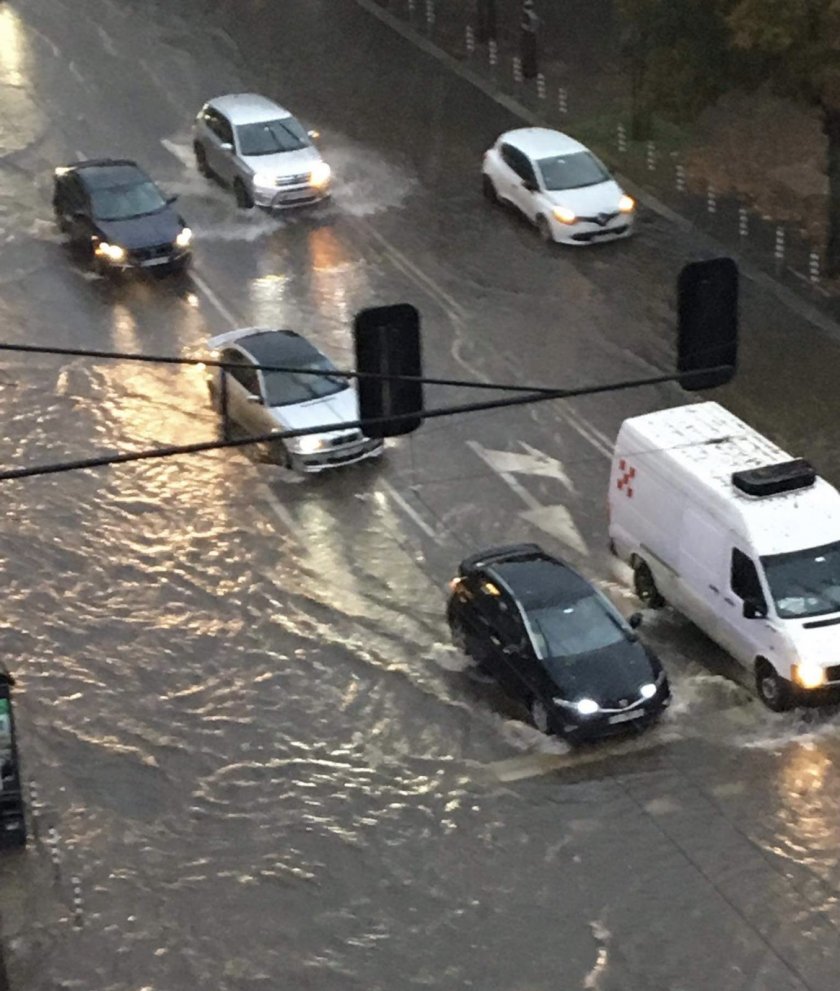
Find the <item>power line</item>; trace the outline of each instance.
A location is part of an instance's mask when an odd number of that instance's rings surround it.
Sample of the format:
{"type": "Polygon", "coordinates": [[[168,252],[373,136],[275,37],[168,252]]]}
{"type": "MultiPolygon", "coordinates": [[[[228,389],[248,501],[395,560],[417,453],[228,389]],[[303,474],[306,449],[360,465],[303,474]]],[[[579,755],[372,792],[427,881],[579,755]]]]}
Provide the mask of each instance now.
{"type": "MultiPolygon", "coordinates": [[[[335,431],[337,425],[333,423],[287,431],[277,431],[229,440],[201,442],[187,445],[170,445],[148,450],[117,453],[84,459],[0,471],[0,481],[100,467],[111,465],[246,446],[335,431]]],[[[425,420],[467,413],[519,406],[554,399],[564,399],[676,382],[683,383],[695,375],[705,375],[722,370],[728,366],[695,372],[654,376],[598,386],[591,386],[574,389],[549,389],[533,390],[523,395],[481,402],[448,406],[393,416],[345,422],[340,425],[342,429],[357,428],[362,430],[374,423],[393,423],[411,419],[425,420]]]]}

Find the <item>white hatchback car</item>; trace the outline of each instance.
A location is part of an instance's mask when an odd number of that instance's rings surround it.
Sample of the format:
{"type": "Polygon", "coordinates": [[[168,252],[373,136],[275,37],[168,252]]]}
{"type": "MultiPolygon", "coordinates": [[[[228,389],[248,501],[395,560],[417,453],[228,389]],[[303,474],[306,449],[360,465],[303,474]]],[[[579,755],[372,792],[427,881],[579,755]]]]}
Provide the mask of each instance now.
{"type": "Polygon", "coordinates": [[[236,367],[225,369],[207,365],[207,381],[213,406],[220,412],[226,407],[228,418],[253,435],[323,426],[323,431],[272,443],[284,465],[298,471],[311,473],[380,456],[385,448],[382,439],[370,439],[357,426],[344,426],[359,419],[358,392],[343,376],[309,374],[309,370],[330,372],[336,369],[328,357],[302,336],[291,330],[251,327],[224,333],[207,341],[214,358],[236,367]],[[287,370],[263,370],[254,366],[278,366],[287,370]]]}
{"type": "Polygon", "coordinates": [[[482,168],[484,194],[490,201],[507,203],[521,211],[538,229],[544,240],[573,244],[613,240],[629,236],[633,229],[635,201],[621,189],[602,162],[583,145],[566,134],[546,128],[530,127],[504,132],[484,156],[482,168]]]}
{"type": "Polygon", "coordinates": [[[223,96],[209,101],[202,108],[193,124],[193,146],[198,169],[204,176],[213,177],[233,189],[238,205],[243,208],[258,206],[269,208],[291,207],[320,201],[330,194],[331,169],[312,142],[317,133],[306,130],[290,112],[263,96],[248,93],[223,96]]]}

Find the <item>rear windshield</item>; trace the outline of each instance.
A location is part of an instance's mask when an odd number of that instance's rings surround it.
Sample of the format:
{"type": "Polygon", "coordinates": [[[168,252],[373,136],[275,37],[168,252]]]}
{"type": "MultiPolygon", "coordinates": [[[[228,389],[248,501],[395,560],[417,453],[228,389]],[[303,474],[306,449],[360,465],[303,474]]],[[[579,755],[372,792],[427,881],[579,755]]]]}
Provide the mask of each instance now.
{"type": "MultiPolygon", "coordinates": [[[[348,383],[345,379],[326,375],[313,375],[303,371],[288,372],[284,371],[263,371],[267,406],[279,406],[300,403],[331,395],[348,388],[348,383]]],[[[306,367],[312,369],[332,370],[333,366],[326,357],[312,359],[306,367]]]]}
{"type": "Polygon", "coordinates": [[[287,117],[278,120],[241,125],[236,129],[241,155],[246,156],[259,156],[299,150],[310,145],[309,138],[306,131],[294,117],[287,117]]]}
{"type": "Polygon", "coordinates": [[[94,218],[105,221],[125,220],[157,212],[166,206],[166,201],[158,188],[150,180],[136,184],[112,187],[96,190],[91,193],[91,198],[94,218]]]}
{"type": "Polygon", "coordinates": [[[565,155],[542,159],[537,162],[545,188],[549,190],[560,190],[584,187],[601,183],[609,179],[609,174],[604,165],[587,150],[565,155]]]}

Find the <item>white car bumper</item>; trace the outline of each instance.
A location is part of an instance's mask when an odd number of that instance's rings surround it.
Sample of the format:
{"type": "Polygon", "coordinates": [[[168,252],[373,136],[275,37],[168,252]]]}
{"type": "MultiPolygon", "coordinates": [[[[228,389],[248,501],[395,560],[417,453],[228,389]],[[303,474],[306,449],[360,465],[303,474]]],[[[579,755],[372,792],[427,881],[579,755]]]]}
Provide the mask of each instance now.
{"type": "Polygon", "coordinates": [[[629,237],[633,231],[635,217],[631,214],[619,214],[602,225],[593,221],[581,221],[571,224],[565,224],[555,219],[551,219],[551,227],[554,240],[561,243],[573,245],[583,245],[601,241],[609,241],[629,237]]]}

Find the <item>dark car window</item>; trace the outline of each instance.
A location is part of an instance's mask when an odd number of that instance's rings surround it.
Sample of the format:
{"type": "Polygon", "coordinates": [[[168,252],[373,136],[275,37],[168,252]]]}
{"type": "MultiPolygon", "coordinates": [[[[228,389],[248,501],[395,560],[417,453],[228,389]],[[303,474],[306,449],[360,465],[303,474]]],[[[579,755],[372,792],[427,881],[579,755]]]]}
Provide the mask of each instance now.
{"type": "Polygon", "coordinates": [[[540,159],[537,163],[546,190],[560,190],[578,188],[598,184],[606,181],[611,177],[604,165],[588,151],[581,151],[566,155],[540,159]]]}
{"type": "Polygon", "coordinates": [[[524,153],[510,145],[504,144],[501,148],[501,157],[510,168],[522,179],[532,181],[534,180],[534,173],[529,159],[524,153]]]}
{"type": "Polygon", "coordinates": [[[85,211],[87,207],[86,198],[84,191],[77,177],[71,175],[63,177],[59,181],[59,201],[61,206],[67,213],[80,212],[85,211]]]}
{"type": "Polygon", "coordinates": [[[237,130],[240,152],[243,156],[258,156],[299,150],[310,145],[309,138],[306,131],[293,116],[280,119],[238,126],[237,130]]]}
{"type": "Polygon", "coordinates": [[[257,371],[242,353],[234,349],[228,349],[222,352],[221,360],[232,364],[236,367],[226,369],[227,373],[250,393],[259,396],[259,384],[257,371]]]}
{"type": "Polygon", "coordinates": [[[216,124],[215,131],[221,142],[233,145],[234,141],[232,123],[222,114],[216,111],[216,124]]]}
{"type": "Polygon", "coordinates": [[[580,598],[570,603],[537,609],[529,612],[529,618],[538,655],[543,659],[568,657],[595,651],[622,641],[626,636],[620,617],[600,596],[592,594],[580,598]]]}
{"type": "MultiPolygon", "coordinates": [[[[264,395],[268,406],[279,406],[305,402],[334,394],[348,388],[347,380],[329,375],[313,375],[302,370],[293,372],[279,371],[263,371],[264,395]]],[[[325,356],[315,356],[305,367],[309,369],[333,370],[334,366],[325,356]]],[[[277,361],[281,366],[285,362],[277,361]]]]}
{"type": "Polygon", "coordinates": [[[93,217],[99,220],[108,221],[123,220],[146,215],[160,211],[167,205],[161,192],[153,182],[147,180],[131,184],[94,190],[91,195],[93,217]]]}

